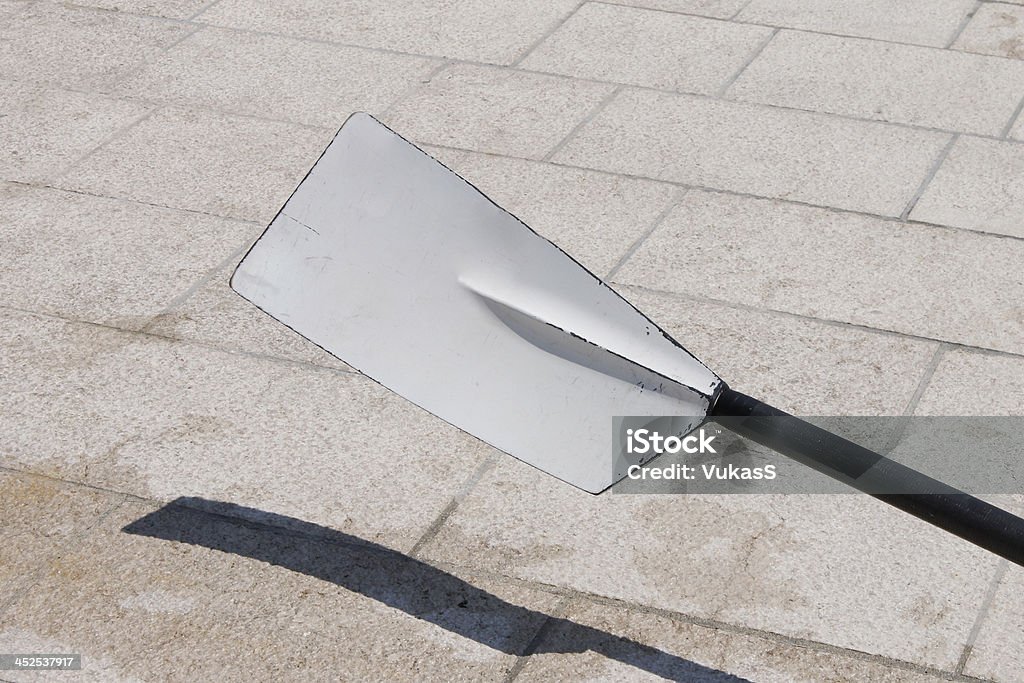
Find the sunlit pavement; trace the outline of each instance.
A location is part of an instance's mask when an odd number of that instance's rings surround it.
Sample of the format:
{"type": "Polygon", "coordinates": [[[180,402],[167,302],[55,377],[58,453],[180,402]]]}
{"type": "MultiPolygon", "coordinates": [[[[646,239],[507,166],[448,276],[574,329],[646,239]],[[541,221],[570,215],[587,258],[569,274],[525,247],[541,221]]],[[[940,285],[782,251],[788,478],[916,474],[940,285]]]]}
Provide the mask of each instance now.
{"type": "Polygon", "coordinates": [[[738,389],[802,415],[1014,415],[1024,405],[1024,5],[966,0],[724,0],[518,1],[0,0],[0,653],[81,653],[80,672],[0,671],[0,680],[640,680],[1024,680],[1024,571],[865,496],[589,496],[504,455],[385,390],[268,318],[227,289],[228,275],[350,113],[366,110],[428,151],[605,279],[738,389]]]}

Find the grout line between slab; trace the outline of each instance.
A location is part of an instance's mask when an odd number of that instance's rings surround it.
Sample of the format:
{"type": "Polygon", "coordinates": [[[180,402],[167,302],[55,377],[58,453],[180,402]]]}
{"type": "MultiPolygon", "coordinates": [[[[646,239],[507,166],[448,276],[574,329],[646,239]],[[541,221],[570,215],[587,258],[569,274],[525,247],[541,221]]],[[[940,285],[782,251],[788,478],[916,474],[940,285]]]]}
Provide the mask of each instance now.
{"type": "MultiPolygon", "coordinates": [[[[946,135],[965,135],[978,138],[1000,141],[1004,139],[992,134],[957,130],[877,118],[873,118],[818,109],[813,109],[792,105],[787,105],[751,99],[741,99],[688,91],[668,91],[634,84],[626,86],[634,89],[668,95],[687,96],[699,99],[708,99],[736,105],[786,112],[799,112],[845,122],[859,122],[919,132],[934,133],[946,135]]],[[[1024,144],[1024,142],[1010,138],[1009,142],[1024,144]]],[[[605,81],[595,81],[600,84],[605,81]]]]}
{"type": "Polygon", "coordinates": [[[379,118],[385,120],[392,116],[395,109],[401,104],[410,98],[419,91],[431,83],[433,79],[457,62],[449,59],[450,60],[442,60],[424,75],[420,78],[419,82],[413,83],[396,96],[381,112],[379,118]]]}
{"type": "Polygon", "coordinates": [[[999,564],[988,587],[957,664],[954,670],[956,674],[964,675],[964,671],[969,660],[975,643],[985,620],[990,610],[999,586],[1009,567],[1009,562],[1003,559],[999,564]]]}
{"type": "Polygon", "coordinates": [[[725,94],[729,88],[733,85],[746,70],[763,52],[778,34],[780,29],[776,28],[758,45],[754,48],[736,72],[734,73],[717,89],[715,97],[719,99],[726,99],[725,94]]]}
{"type": "MultiPolygon", "coordinates": [[[[157,110],[166,109],[189,110],[215,114],[226,117],[233,117],[263,122],[280,124],[332,134],[337,131],[337,127],[304,122],[286,118],[269,116],[228,109],[223,109],[198,102],[164,98],[148,98],[130,94],[114,93],[101,90],[67,86],[35,81],[0,77],[0,82],[16,83],[48,90],[80,94],[104,99],[113,102],[131,103],[150,106],[157,110]]],[[[610,83],[594,82],[610,86],[610,83]]],[[[493,68],[493,65],[480,65],[485,66],[493,68]]],[[[424,56],[419,59],[429,59],[424,56]]],[[[456,59],[452,63],[459,63],[456,59]]]]}
{"type": "Polygon", "coordinates": [[[73,318],[57,314],[27,309],[0,303],[0,311],[9,311],[56,320],[70,324],[96,327],[113,332],[146,337],[161,341],[190,345],[229,355],[262,360],[278,364],[296,366],[319,371],[324,371],[343,376],[364,376],[354,369],[345,369],[287,357],[225,347],[209,342],[197,339],[178,337],[147,330],[122,327],[94,321],[73,318]]]}
{"type": "Polygon", "coordinates": [[[981,0],[977,0],[972,8],[964,16],[959,24],[955,29],[952,35],[944,45],[944,49],[952,49],[952,46],[964,31],[983,4],[981,0]]]}
{"type": "MultiPolygon", "coordinates": [[[[140,69],[148,65],[200,31],[207,27],[200,25],[195,25],[195,29],[186,32],[180,37],[163,48],[153,55],[151,59],[143,60],[139,65],[140,69]]],[[[121,80],[127,80],[127,78],[122,78],[121,80]]],[[[114,84],[108,84],[112,86],[114,84]]]]}
{"type": "Polygon", "coordinates": [[[935,338],[838,320],[809,316],[784,310],[768,308],[759,308],[751,305],[694,294],[657,289],[631,283],[613,282],[613,286],[618,289],[634,290],[656,294],[693,302],[710,304],[727,308],[764,314],[771,314],[847,329],[856,329],[875,334],[903,339],[948,345],[949,349],[962,349],[975,353],[1003,357],[1024,359],[1024,352],[1015,352],[976,346],[935,338]]]}
{"type": "Polygon", "coordinates": [[[944,342],[939,344],[931,358],[926,365],[913,394],[904,409],[903,416],[908,418],[914,415],[920,401],[926,391],[930,385],[932,379],[941,361],[951,347],[950,344],[944,342]]]}
{"type": "Polygon", "coordinates": [[[879,664],[889,668],[941,677],[950,680],[978,680],[941,669],[920,664],[913,662],[834,645],[827,643],[744,626],[696,616],[601,596],[582,594],[586,599],[594,603],[620,607],[625,610],[662,617],[674,621],[766,640],[787,645],[879,664]]]}
{"type": "Polygon", "coordinates": [[[954,134],[947,142],[940,152],[922,181],[900,215],[900,222],[908,222],[909,216],[924,193],[932,180],[945,161],[956,142],[959,138],[959,134],[954,134]]]}
{"type": "Polygon", "coordinates": [[[338,127],[302,122],[291,119],[253,114],[239,111],[220,109],[216,107],[200,103],[181,101],[169,99],[152,99],[129,95],[120,96],[96,91],[72,90],[70,91],[97,96],[116,101],[132,102],[151,106],[157,109],[166,109],[189,110],[210,113],[225,117],[231,117],[292,126],[299,128],[333,134],[337,131],[338,127]]]}
{"type": "Polygon", "coordinates": [[[622,90],[622,86],[617,86],[598,102],[584,118],[580,121],[549,151],[542,157],[541,161],[548,161],[554,157],[575,135],[600,114],[622,90]]]}
{"type": "Polygon", "coordinates": [[[132,129],[146,120],[159,111],[163,107],[149,105],[153,107],[125,125],[120,127],[104,140],[77,158],[54,175],[48,179],[50,183],[55,183],[65,178],[69,173],[98,152],[125,135],[132,129]]]}
{"type": "Polygon", "coordinates": [[[192,22],[196,22],[199,17],[218,4],[223,0],[213,0],[206,3],[201,8],[185,19],[185,21],[192,22]]]}
{"type": "Polygon", "coordinates": [[[104,194],[43,183],[39,183],[16,180],[0,180],[7,183],[28,188],[50,190],[57,192],[68,193],[108,200],[129,204],[144,206],[206,216],[226,221],[258,226],[264,225],[258,221],[220,214],[201,210],[168,205],[142,200],[104,194]]]}
{"type": "Polygon", "coordinates": [[[971,628],[971,632],[968,636],[963,650],[954,670],[957,675],[965,676],[964,671],[974,649],[974,645],[977,641],[986,617],[999,588],[999,584],[1005,576],[1010,565],[1009,560],[1002,560],[996,568],[984,597],[981,602],[981,606],[971,628]]]}
{"type": "Polygon", "coordinates": [[[58,9],[63,8],[111,16],[123,16],[148,19],[158,22],[181,24],[191,23],[188,19],[164,16],[136,11],[129,11],[104,7],[82,3],[78,0],[26,0],[25,8],[46,4],[58,9]]]}
{"type": "Polygon", "coordinates": [[[124,500],[118,503],[119,505],[128,500],[143,503],[164,504],[168,501],[162,501],[132,494],[118,490],[90,484],[70,479],[66,479],[33,471],[0,464],[0,472],[6,472],[10,474],[61,483],[73,487],[82,488],[106,494],[124,496],[124,500]]]}
{"type": "Polygon", "coordinates": [[[117,97],[118,86],[128,81],[143,72],[146,68],[155,63],[174,48],[206,28],[200,25],[191,25],[190,29],[185,31],[180,37],[147,58],[141,60],[137,63],[126,69],[115,78],[103,82],[103,87],[96,90],[97,93],[101,93],[113,97],[117,97]]]}
{"type": "Polygon", "coordinates": [[[491,451],[463,483],[450,500],[411,548],[408,555],[418,560],[420,551],[435,538],[461,503],[470,493],[486,474],[496,465],[498,453],[491,451]]]}
{"type": "Polygon", "coordinates": [[[679,10],[668,9],[663,7],[655,7],[631,4],[628,0],[585,0],[590,4],[598,4],[614,8],[625,8],[625,10],[633,10],[641,12],[676,15],[715,23],[754,26],[765,28],[780,28],[774,26],[742,21],[736,21],[735,17],[747,7],[754,0],[745,0],[743,6],[730,17],[701,14],[679,10]]]}
{"type": "Polygon", "coordinates": [[[247,238],[242,244],[219,263],[212,267],[191,285],[170,300],[164,308],[157,313],[144,325],[140,328],[141,332],[147,333],[151,331],[151,326],[160,319],[174,311],[209,283],[221,272],[235,260],[243,255],[252,243],[252,238],[247,238]]]}
{"type": "Polygon", "coordinates": [[[940,343],[926,364],[913,393],[896,422],[894,428],[885,445],[880,452],[884,455],[890,455],[898,446],[902,442],[911,423],[911,419],[921,398],[927,389],[936,370],[949,345],[945,343],[940,343]]]}
{"type": "MultiPolygon", "coordinates": [[[[848,33],[841,33],[766,22],[743,20],[737,18],[754,0],[747,0],[744,4],[735,14],[728,18],[661,7],[642,7],[622,2],[608,2],[604,0],[591,0],[621,7],[627,7],[652,12],[680,15],[700,19],[737,25],[762,27],[841,38],[846,38],[894,45],[927,48],[938,50],[947,50],[944,46],[934,44],[907,42],[892,39],[848,33]]],[[[1017,61],[1015,58],[957,50],[965,54],[1017,61]]],[[[1006,0],[983,0],[983,2],[1004,2],[1006,0]]]]}
{"type": "Polygon", "coordinates": [[[739,9],[730,16],[728,20],[734,23],[742,23],[741,21],[737,21],[737,17],[749,6],[753,3],[753,0],[746,0],[739,9]]]}
{"type": "Polygon", "coordinates": [[[571,10],[563,17],[555,21],[552,26],[533,42],[508,65],[514,69],[529,56],[538,47],[570,20],[588,0],[580,0],[575,7],[571,10]]]}
{"type": "Polygon", "coordinates": [[[1009,137],[1010,134],[1013,129],[1014,125],[1021,116],[1021,111],[1024,110],[1024,95],[1022,95],[1021,99],[1006,125],[1001,132],[1000,139],[1011,141],[1017,141],[1009,137]]]}
{"type": "Polygon", "coordinates": [[[503,683],[511,683],[517,679],[529,661],[530,657],[535,653],[540,645],[548,635],[555,624],[566,615],[572,599],[568,596],[561,596],[547,613],[547,617],[541,622],[533,636],[506,675],[503,683]]]}
{"type": "Polygon", "coordinates": [[[657,229],[664,221],[672,211],[682,200],[689,190],[686,188],[677,188],[676,192],[670,199],[667,204],[663,209],[655,218],[647,229],[641,234],[618,260],[603,279],[608,282],[613,278],[642,245],[657,229]]]}

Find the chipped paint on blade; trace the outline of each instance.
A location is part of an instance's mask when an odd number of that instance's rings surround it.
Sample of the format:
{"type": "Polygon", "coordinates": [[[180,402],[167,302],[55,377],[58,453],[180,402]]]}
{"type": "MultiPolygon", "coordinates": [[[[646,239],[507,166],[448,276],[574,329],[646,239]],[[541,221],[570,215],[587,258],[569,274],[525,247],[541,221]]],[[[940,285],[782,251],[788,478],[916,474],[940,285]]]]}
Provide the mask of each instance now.
{"type": "Polygon", "coordinates": [[[681,415],[679,432],[697,427],[721,383],[718,377],[589,271],[445,167],[365,113],[350,118],[236,270],[231,287],[256,306],[378,382],[447,421],[522,460],[594,494],[619,480],[636,460],[612,445],[621,442],[612,416],[681,415]]]}

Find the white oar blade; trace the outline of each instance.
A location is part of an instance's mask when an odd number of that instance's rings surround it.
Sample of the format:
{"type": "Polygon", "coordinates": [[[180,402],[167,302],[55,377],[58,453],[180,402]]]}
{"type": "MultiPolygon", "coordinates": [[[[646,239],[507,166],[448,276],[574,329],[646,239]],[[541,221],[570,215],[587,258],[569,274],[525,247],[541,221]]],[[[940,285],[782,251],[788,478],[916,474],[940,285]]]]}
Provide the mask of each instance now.
{"type": "Polygon", "coordinates": [[[360,371],[441,418],[516,457],[594,494],[621,479],[638,459],[621,451],[612,416],[681,415],[680,433],[696,428],[721,384],[719,378],[591,273],[441,164],[369,116],[356,113],[345,125],[234,273],[231,287],[259,308],[360,371]]]}

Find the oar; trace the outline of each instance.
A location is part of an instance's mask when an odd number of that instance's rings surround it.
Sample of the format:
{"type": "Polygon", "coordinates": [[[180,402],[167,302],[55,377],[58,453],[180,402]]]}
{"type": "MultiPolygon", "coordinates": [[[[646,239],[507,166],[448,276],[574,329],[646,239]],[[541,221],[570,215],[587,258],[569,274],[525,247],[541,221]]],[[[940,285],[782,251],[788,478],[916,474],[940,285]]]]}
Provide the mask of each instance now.
{"type": "Polygon", "coordinates": [[[770,448],[808,466],[1020,565],[1024,566],[1024,520],[988,503],[744,394],[726,387],[717,400],[710,415],[720,424],[740,435],[770,448]]]}
{"type": "Polygon", "coordinates": [[[594,494],[603,491],[645,460],[620,447],[621,416],[674,416],[677,434],[687,434],[709,419],[1017,563],[1024,564],[1024,520],[727,387],[719,377],[597,277],[437,161],[365,113],[348,120],[235,271],[231,287],[262,310],[383,385],[461,429],[542,470],[594,494]]]}

